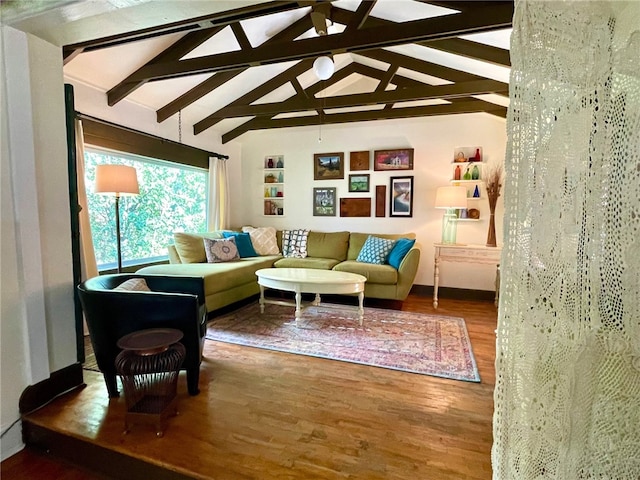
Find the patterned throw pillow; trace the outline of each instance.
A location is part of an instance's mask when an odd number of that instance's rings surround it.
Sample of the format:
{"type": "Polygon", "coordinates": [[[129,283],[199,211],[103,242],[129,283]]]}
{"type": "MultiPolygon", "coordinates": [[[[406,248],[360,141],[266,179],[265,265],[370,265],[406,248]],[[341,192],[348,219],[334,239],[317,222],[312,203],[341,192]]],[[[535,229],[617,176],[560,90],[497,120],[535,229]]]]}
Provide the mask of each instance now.
{"type": "Polygon", "coordinates": [[[369,235],[357,257],[356,261],[365,263],[376,264],[385,264],[387,257],[393,248],[397,240],[386,239],[369,235]]]}
{"type": "Polygon", "coordinates": [[[132,278],[127,280],[116,287],[112,290],[123,291],[151,291],[146,283],[145,279],[141,278],[132,278]]]}
{"type": "Polygon", "coordinates": [[[235,237],[224,239],[215,239],[203,238],[205,252],[208,263],[221,263],[239,259],[240,258],[236,244],[235,237]]]}
{"type": "Polygon", "coordinates": [[[307,258],[307,242],[309,230],[307,229],[296,229],[294,230],[283,230],[282,240],[283,257],[303,258],[307,258]]]}
{"type": "Polygon", "coordinates": [[[258,255],[276,255],[280,253],[278,248],[276,236],[276,231],[274,227],[261,227],[257,228],[246,226],[242,228],[243,232],[249,233],[254,249],[258,255]]]}

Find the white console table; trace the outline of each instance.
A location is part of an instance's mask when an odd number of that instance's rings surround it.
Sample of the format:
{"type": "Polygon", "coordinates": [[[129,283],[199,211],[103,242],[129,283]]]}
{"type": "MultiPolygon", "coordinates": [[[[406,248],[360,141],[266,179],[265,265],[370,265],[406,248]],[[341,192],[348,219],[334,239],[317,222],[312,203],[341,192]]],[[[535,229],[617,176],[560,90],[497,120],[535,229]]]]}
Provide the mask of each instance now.
{"type": "Polygon", "coordinates": [[[439,271],[441,262],[453,262],[492,265],[496,266],[496,290],[495,301],[497,306],[499,290],[499,269],[497,268],[500,262],[501,254],[501,247],[489,247],[482,245],[444,244],[437,243],[435,245],[434,272],[434,283],[433,304],[434,308],[438,308],[439,271]]]}

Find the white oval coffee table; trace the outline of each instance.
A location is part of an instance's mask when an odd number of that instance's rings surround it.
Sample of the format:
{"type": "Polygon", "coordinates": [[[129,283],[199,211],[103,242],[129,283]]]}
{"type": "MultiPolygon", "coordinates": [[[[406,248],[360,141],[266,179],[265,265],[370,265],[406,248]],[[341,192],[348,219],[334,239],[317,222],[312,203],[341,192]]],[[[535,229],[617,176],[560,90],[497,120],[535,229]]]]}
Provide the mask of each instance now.
{"type": "Polygon", "coordinates": [[[348,272],[301,268],[269,268],[256,271],[260,288],[260,309],[263,314],[265,303],[294,306],[291,302],[265,299],[264,294],[265,288],[295,292],[295,320],[297,326],[303,310],[310,305],[317,305],[321,302],[320,294],[357,294],[359,301],[358,314],[359,324],[362,325],[364,310],[363,306],[366,277],[348,272]],[[315,293],[314,301],[304,306],[301,300],[301,293],[315,293]]]}

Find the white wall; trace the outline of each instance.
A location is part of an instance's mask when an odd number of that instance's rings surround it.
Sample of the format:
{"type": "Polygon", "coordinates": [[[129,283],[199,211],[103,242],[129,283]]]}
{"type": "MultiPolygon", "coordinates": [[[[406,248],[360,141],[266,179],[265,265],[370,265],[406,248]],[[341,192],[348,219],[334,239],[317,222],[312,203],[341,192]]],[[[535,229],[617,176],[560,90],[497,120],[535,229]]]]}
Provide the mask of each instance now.
{"type": "MultiPolygon", "coordinates": [[[[503,163],[506,144],[506,120],[480,113],[411,119],[322,126],[322,142],[318,143],[319,127],[277,129],[252,132],[237,138],[242,144],[242,172],[244,189],[241,195],[247,200],[243,203],[234,202],[244,208],[234,211],[234,225],[252,224],[256,226],[271,225],[277,228],[308,228],[321,231],[346,230],[373,233],[392,233],[415,232],[421,249],[421,262],[415,283],[421,285],[433,285],[433,244],[440,241],[443,211],[433,208],[437,186],[448,185],[452,174],[452,163],[455,147],[481,145],[483,150],[484,161],[503,163]],[[373,162],[368,172],[371,176],[371,191],[367,194],[348,193],[349,151],[369,150],[372,156],[375,149],[414,148],[414,170],[393,173],[373,171],[373,162]],[[387,185],[387,218],[312,217],[312,188],[317,187],[336,187],[338,197],[370,197],[372,201],[372,215],[375,215],[375,185],[387,185]],[[264,217],[263,212],[263,173],[264,157],[270,155],[285,155],[285,217],[264,217]],[[389,217],[389,177],[406,175],[414,176],[414,209],[412,218],[389,217]],[[344,151],[345,165],[345,180],[313,180],[313,154],[344,151]]],[[[487,266],[446,264],[441,267],[440,286],[486,290],[494,290],[495,270],[487,266]]],[[[471,244],[486,244],[489,210],[488,201],[484,199],[469,206],[481,209],[481,222],[459,223],[457,242],[471,244]]],[[[496,214],[498,243],[502,243],[502,225],[503,203],[499,198],[496,214]]]]}
{"type": "MultiPolygon", "coordinates": [[[[18,417],[18,398],[26,387],[47,378],[50,372],[69,366],[76,361],[75,322],[73,297],[70,220],[67,172],[67,158],[61,52],[60,48],[9,27],[2,27],[2,121],[2,353],[2,403],[1,408],[3,433],[18,417]]],[[[21,448],[20,428],[18,423],[2,438],[1,453],[3,459],[21,448]]]]}

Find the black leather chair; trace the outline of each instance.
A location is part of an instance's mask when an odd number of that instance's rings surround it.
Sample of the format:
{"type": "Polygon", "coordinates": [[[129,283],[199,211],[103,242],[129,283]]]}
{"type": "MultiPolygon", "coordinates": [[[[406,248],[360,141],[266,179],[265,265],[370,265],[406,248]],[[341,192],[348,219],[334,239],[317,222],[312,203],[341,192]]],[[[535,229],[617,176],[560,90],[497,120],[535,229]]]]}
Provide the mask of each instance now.
{"type": "Polygon", "coordinates": [[[188,391],[190,395],[198,395],[199,372],[206,329],[207,316],[204,292],[204,279],[200,277],[130,274],[99,275],[84,282],[77,287],[84,312],[97,364],[104,376],[109,397],[119,397],[116,379],[115,359],[120,350],[116,343],[122,336],[135,331],[151,328],[174,328],[182,331],[184,335],[181,341],[187,351],[181,370],[186,370],[188,391]],[[113,289],[130,278],[144,278],[151,291],[114,291],[113,289]]]}

